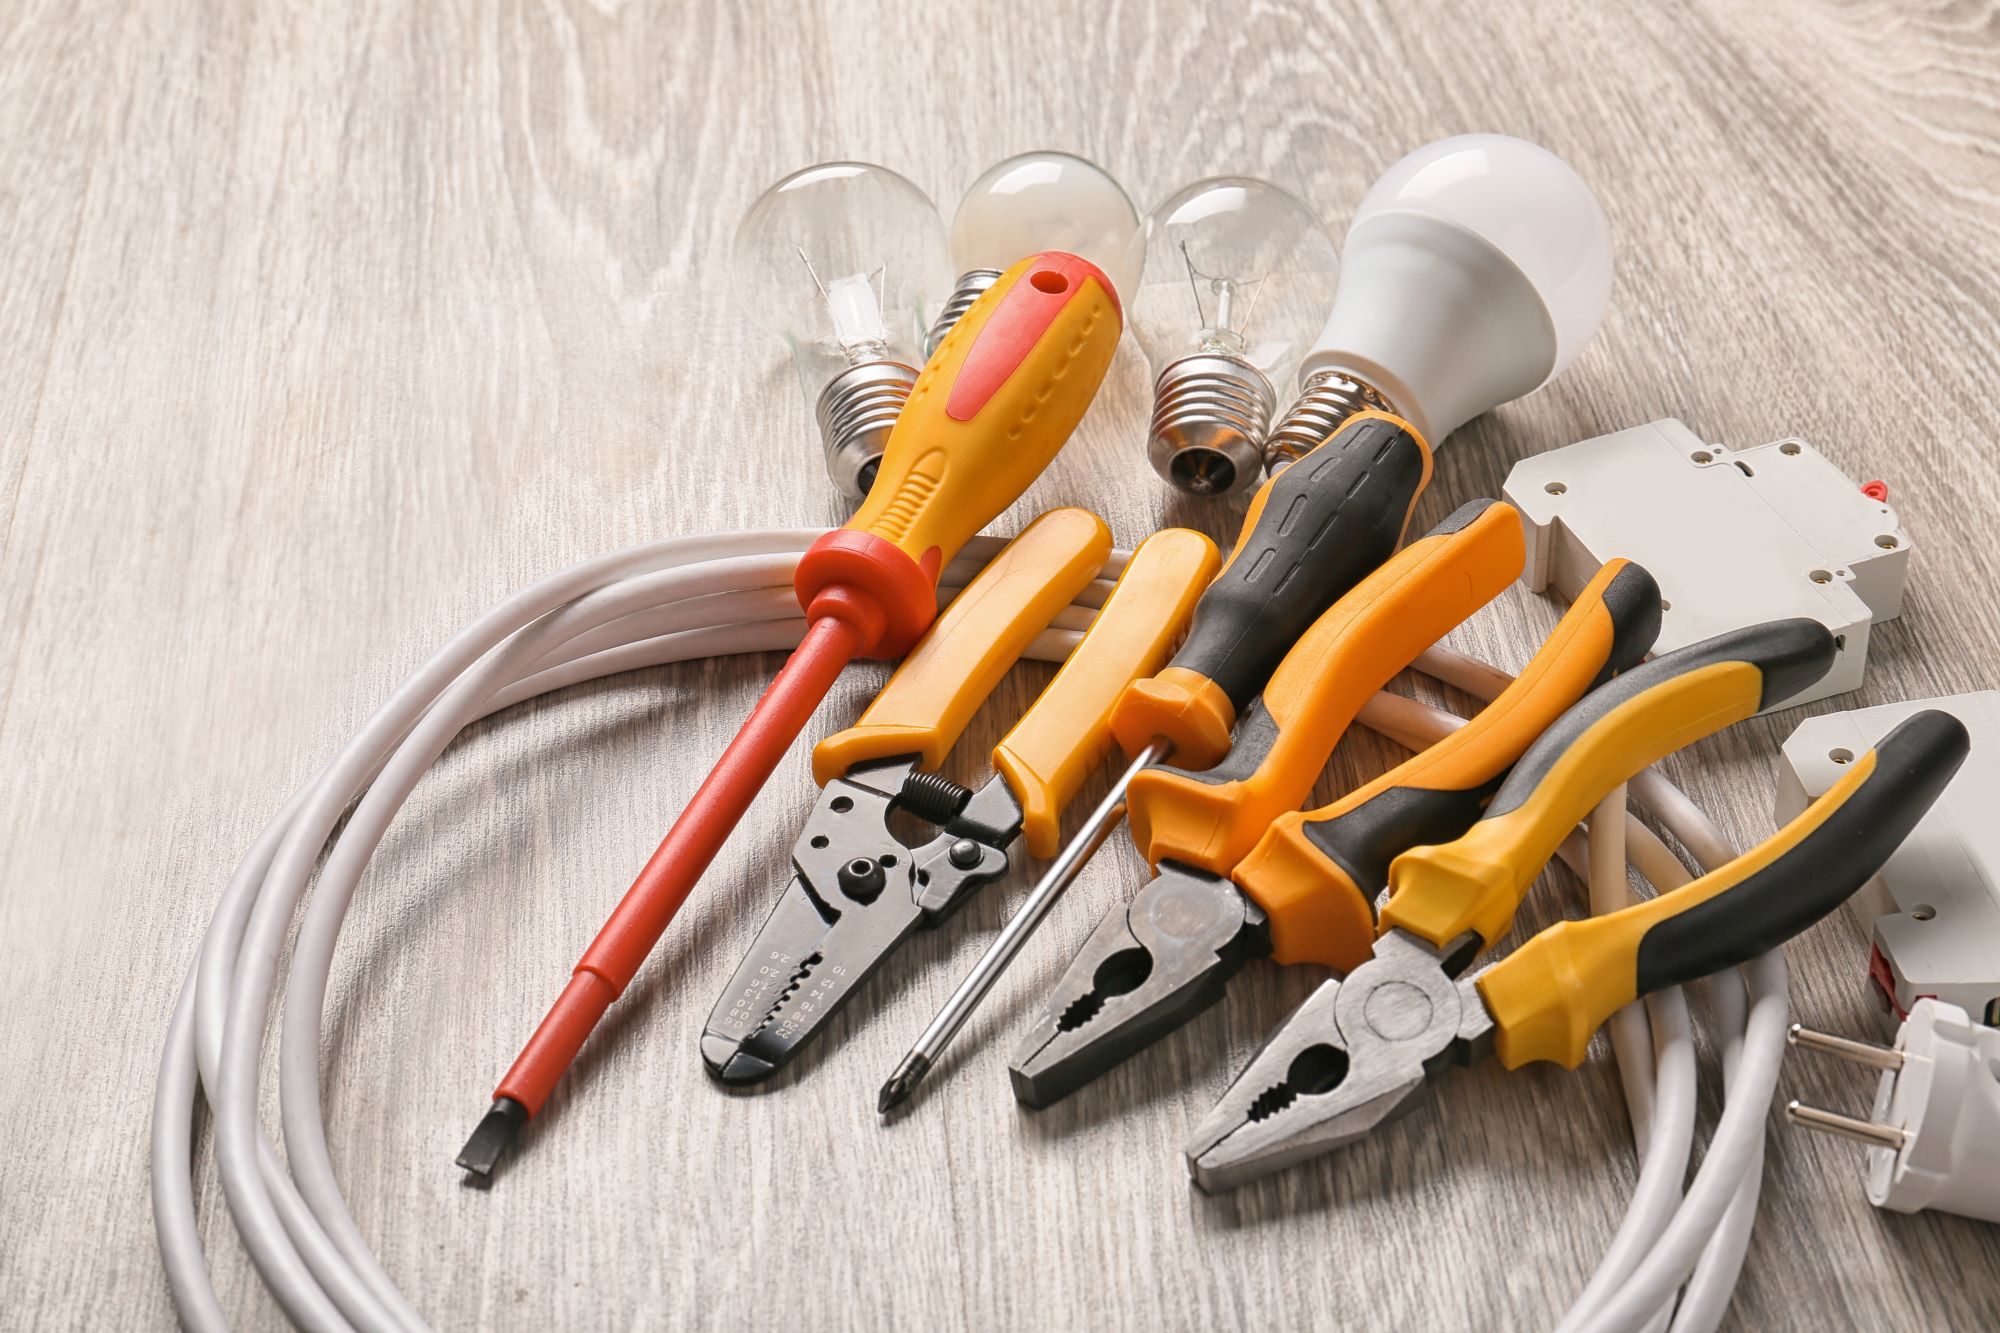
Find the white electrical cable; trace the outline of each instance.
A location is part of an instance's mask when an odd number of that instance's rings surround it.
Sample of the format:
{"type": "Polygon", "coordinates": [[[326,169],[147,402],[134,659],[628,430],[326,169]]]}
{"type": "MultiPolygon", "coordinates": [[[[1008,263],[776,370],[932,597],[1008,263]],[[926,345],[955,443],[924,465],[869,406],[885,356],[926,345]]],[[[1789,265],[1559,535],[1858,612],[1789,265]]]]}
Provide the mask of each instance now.
{"type": "MultiPolygon", "coordinates": [[[[421,1330],[424,1321],[379,1265],[347,1209],[332,1168],[319,1099],[319,1036],[330,965],[347,908],[372,853],[416,783],[464,725],[549,690],[642,666],[795,646],[804,627],[790,593],[792,569],[817,530],[772,530],[660,541],[607,555],[558,573],[507,599],[463,630],[402,684],[338,755],[300,790],[261,833],[227,886],[179,997],[168,1031],[154,1107],[152,1193],[162,1256],[180,1318],[192,1330],[226,1329],[199,1239],[192,1185],[193,1116],[198,1095],[210,1100],[216,1131],[218,1169],[233,1222],[254,1264],[289,1319],[308,1329],[421,1330]],[[260,1061],[283,945],[304,903],[285,989],[279,1061],[283,1160],[257,1120],[260,1061]]],[[[1740,1261],[1755,1203],[1754,1170],[1748,1196],[1716,1166],[1725,1158],[1739,1172],[1761,1152],[1761,1122],[1775,1082],[1776,1055],[1763,1040],[1775,977],[1779,1050],[1784,1031],[1782,962],[1750,967],[1750,1027],[1734,1066],[1741,1071],[1695,1187],[1617,1296],[1592,1313],[1592,1328],[1651,1319],[1700,1259],[1705,1307],[1719,1314],[1740,1261]],[[1752,1141],[1724,1153],[1725,1130],[1752,1141]]],[[[1633,784],[1665,825],[1707,865],[1722,842],[1698,811],[1663,780],[1633,784]]],[[[1058,661],[1069,652],[1130,553],[1116,552],[1103,577],[1033,645],[1029,656],[1058,661]]],[[[1434,649],[1423,668],[1488,699],[1507,677],[1470,659],[1434,649]]],[[[1415,728],[1405,743],[1428,744],[1462,719],[1385,695],[1369,706],[1415,728]]],[[[946,589],[960,587],[1002,543],[981,538],[945,572],[946,589]]],[[[1673,858],[1642,825],[1627,820],[1636,863],[1657,884],[1644,859],[1673,858]]]]}
{"type": "MultiPolygon", "coordinates": [[[[1782,952],[1776,949],[1738,969],[1743,990],[1734,990],[1726,978],[1712,986],[1724,1059],[1724,1109],[1693,1187],[1664,1224],[1650,1200],[1678,1193],[1686,1174],[1687,1154],[1646,1154],[1632,1209],[1586,1290],[1559,1327],[1561,1332],[1644,1329],[1665,1309],[1674,1308],[1674,1333],[1700,1333],[1718,1324],[1745,1257],[1761,1184],[1764,1116],[1775,1093],[1789,1002],[1782,952]],[[1618,1243],[1630,1231],[1654,1233],[1650,1248],[1618,1243]],[[1678,1308],[1673,1307],[1673,1292],[1687,1284],[1678,1308]]],[[[1632,778],[1631,792],[1684,845],[1705,870],[1733,860],[1735,850],[1700,810],[1654,768],[1632,778]]],[[[1419,656],[1416,668],[1488,702],[1504,689],[1509,678],[1497,669],[1440,648],[1419,656]]],[[[1685,867],[1647,827],[1628,817],[1624,823],[1633,863],[1660,894],[1690,879],[1685,867]]],[[[1429,744],[1444,733],[1435,731],[1399,740],[1429,744]]],[[[1566,850],[1565,859],[1588,880],[1595,878],[1566,850]]],[[[1627,892],[1622,875],[1604,894],[1627,892]]],[[[1644,1069],[1644,1056],[1635,1055],[1628,1067],[1644,1069]]],[[[1645,1113],[1634,1105],[1635,1129],[1645,1113]]]]}

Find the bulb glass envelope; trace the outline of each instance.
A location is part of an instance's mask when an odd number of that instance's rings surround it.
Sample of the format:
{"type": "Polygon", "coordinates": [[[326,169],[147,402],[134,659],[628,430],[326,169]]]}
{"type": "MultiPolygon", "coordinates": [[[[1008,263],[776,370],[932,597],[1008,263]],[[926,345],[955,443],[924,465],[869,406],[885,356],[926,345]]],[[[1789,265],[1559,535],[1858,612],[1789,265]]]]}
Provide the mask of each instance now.
{"type": "Polygon", "coordinates": [[[1127,306],[1132,326],[1156,374],[1177,360],[1201,353],[1237,358],[1259,369],[1275,388],[1284,388],[1332,298],[1339,263],[1336,247],[1309,206],[1288,191],[1264,181],[1243,177],[1214,177],[1195,182],[1172,194],[1149,214],[1143,278],[1127,306]]]}
{"type": "Polygon", "coordinates": [[[885,168],[858,162],[832,162],[807,168],[778,181],[757,200],[739,226],[734,247],[735,279],[747,308],[787,342],[793,353],[809,406],[834,376],[851,366],[882,360],[921,368],[923,332],[951,287],[952,273],[943,224],[930,199],[907,179],[885,168]]]}
{"type": "Polygon", "coordinates": [[[1143,227],[1129,196],[1106,171],[1085,159],[1066,152],[1045,150],[1020,154],[993,165],[968,189],[955,211],[950,234],[951,256],[956,273],[1004,270],[1024,256],[1051,249],[1077,254],[1100,268],[1110,278],[1123,301],[1137,284],[1145,257],[1143,227]]]}

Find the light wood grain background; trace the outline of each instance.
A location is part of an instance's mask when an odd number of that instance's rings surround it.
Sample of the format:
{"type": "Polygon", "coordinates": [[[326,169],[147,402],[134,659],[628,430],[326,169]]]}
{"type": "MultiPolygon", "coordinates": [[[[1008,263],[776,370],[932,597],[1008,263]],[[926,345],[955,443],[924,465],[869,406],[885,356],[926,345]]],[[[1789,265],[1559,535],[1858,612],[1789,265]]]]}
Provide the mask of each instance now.
{"type": "MultiPolygon", "coordinates": [[[[832,156],[884,161],[947,202],[987,163],[1027,147],[1066,146],[1105,162],[1144,204],[1202,173],[1259,172],[1301,191],[1339,231],[1373,175],[1407,148],[1444,133],[1493,128],[1549,143],[1599,187],[1619,238],[1614,304],[1598,339],[1556,387],[1465,428],[1446,449],[1426,517],[1496,488],[1521,454],[1668,414],[1737,446],[1799,433],[1857,477],[1885,477],[1918,550],[1905,617],[1880,634],[1860,703],[1992,686],[2000,617],[1993,514],[2000,509],[2000,17],[1965,0],[1628,5],[783,3],[10,0],[0,11],[0,933],[0,1324],[22,1328],[163,1326],[172,1319],[146,1212],[146,1108],[173,991],[234,859],[286,794],[453,628],[532,576],[614,546],[672,533],[840,521],[780,350],[731,294],[724,258],[735,218],[781,172],[832,156]]],[[[1123,844],[1100,857],[963,1039],[916,1115],[883,1129],[871,1106],[879,1080],[1024,887],[1018,878],[906,949],[797,1078],[768,1096],[727,1097],[704,1078],[695,1048],[702,1017],[775,893],[810,786],[802,756],[783,767],[629,998],[490,1195],[461,1189],[449,1161],[499,1071],[776,661],[756,658],[640,673],[529,706],[475,729],[422,789],[365,883],[337,965],[325,1051],[332,1146],[360,1223],[395,1276],[442,1327],[1435,1328],[1547,1325],[1577,1292],[1621,1212],[1635,1169],[1612,1066],[1463,1075],[1377,1143],[1216,1200],[1189,1190],[1178,1145],[1264,1034],[1319,978],[1259,966],[1224,1007],[1050,1112],[1017,1110],[1004,1074],[1024,1013],[1139,866],[1123,844]]],[[[1732,1318],[1741,1329],[1992,1327],[2000,1313],[2000,1232],[1950,1218],[1883,1216],[1863,1201],[1858,1150],[1772,1126],[1761,1220],[1732,1318]]],[[[1236,511],[1174,501],[1139,463],[1148,379],[1130,340],[1079,437],[999,530],[1054,502],[1095,506],[1127,545],[1168,519],[1230,533],[1236,511]]],[[[1738,839],[1767,832],[1780,714],[1699,746],[1671,767],[1738,839]]],[[[1835,1031],[1865,1027],[1864,942],[1838,918],[1792,948],[1798,1014],[1835,1031]]],[[[205,1229],[226,1306],[248,1327],[278,1324],[205,1173],[205,1229]]],[[[1459,640],[1517,666],[1554,614],[1516,589],[1459,640]]],[[[1798,1061],[1781,1089],[1851,1111],[1868,1096],[1850,1070],[1798,1061]]],[[[961,777],[1048,672],[1023,667],[961,746],[961,777]]],[[[849,719],[883,675],[869,667],[841,681],[816,727],[849,719]]],[[[1371,770],[1389,751],[1359,737],[1330,780],[1371,770]]]]}

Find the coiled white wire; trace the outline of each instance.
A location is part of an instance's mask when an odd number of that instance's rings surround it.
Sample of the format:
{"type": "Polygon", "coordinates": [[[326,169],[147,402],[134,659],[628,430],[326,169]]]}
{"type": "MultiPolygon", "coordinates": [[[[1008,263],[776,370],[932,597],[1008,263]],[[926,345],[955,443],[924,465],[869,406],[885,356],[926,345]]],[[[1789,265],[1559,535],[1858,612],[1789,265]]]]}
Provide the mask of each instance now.
{"type": "MultiPolygon", "coordinates": [[[[229,882],[180,992],[166,1039],[152,1122],[152,1196],[161,1253],[180,1319],[192,1330],[227,1329],[199,1239],[192,1187],[193,1116],[198,1095],[212,1106],[218,1170],[235,1227],[255,1266],[290,1320],[309,1330],[423,1330],[425,1322],[377,1261],[348,1210],[330,1161],[320,1103],[319,1038],[333,951],[357,882],[395,815],[443,749],[469,723],[550,690],[643,666],[796,646],[805,626],[791,592],[792,568],[818,530],[763,530],[664,540],[613,553],[557,573],[508,598],[461,631],[401,685],[343,749],[267,824],[229,882]],[[257,1121],[260,1057],[285,939],[305,902],[287,979],[278,1059],[283,1161],[257,1121]],[[314,864],[327,853],[309,899],[314,864]]],[[[1643,1021],[1621,1016],[1613,1032],[1644,1160],[1632,1210],[1564,1329],[1636,1329],[1665,1322],[1683,1282],[1675,1329],[1711,1329],[1727,1304],[1754,1219],[1764,1116],[1774,1091],[1787,1008],[1783,962],[1773,953],[1742,969],[1750,1001],[1720,1002],[1727,1102],[1699,1174],[1681,1198],[1694,1122],[1692,1031],[1677,991],[1654,999],[1650,1054],[1643,1021]]],[[[1642,823],[1594,819],[1594,911],[1622,904],[1626,890],[1621,833],[1641,873],[1661,891],[1687,879],[1686,869],[1642,823]]],[[[1634,780],[1636,796],[1707,867],[1728,859],[1731,851],[1697,808],[1655,773],[1634,780]]],[[[1377,696],[1361,720],[1413,749],[1434,742],[1463,719],[1393,695],[1377,696]]],[[[1130,553],[1116,552],[1103,577],[1031,647],[1029,656],[1056,661],[1068,655],[1130,553]]],[[[1419,668],[1488,700],[1506,685],[1506,675],[1458,654],[1432,649],[1419,668]]],[[[980,538],[944,574],[946,594],[962,585],[1002,543],[980,538]]],[[[1573,839],[1564,856],[1583,873],[1583,853],[1573,839]]]]}

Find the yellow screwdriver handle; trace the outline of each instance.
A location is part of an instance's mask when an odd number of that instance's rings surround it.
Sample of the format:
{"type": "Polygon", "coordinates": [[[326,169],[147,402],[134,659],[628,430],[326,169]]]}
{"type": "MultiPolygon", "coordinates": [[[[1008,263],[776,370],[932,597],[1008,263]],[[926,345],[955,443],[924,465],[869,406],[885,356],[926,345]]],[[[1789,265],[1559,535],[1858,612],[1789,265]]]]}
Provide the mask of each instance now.
{"type": "Polygon", "coordinates": [[[1762,845],[1673,891],[1606,915],[1550,927],[1474,980],[1495,1024],[1494,1053],[1509,1069],[1543,1059],[1573,1068],[1583,1060],[1591,1034],[1617,1010],[1642,995],[1721,972],[1779,946],[1839,906],[1877,872],[1941,795],[1970,750],[1965,726],[1947,712],[1928,710],[1911,715],[1856,761],[1838,782],[1762,845]]]}
{"type": "Polygon", "coordinates": [[[1560,716],[1527,751],[1495,794],[1481,820],[1451,843],[1413,848],[1397,857],[1389,870],[1390,896],[1380,915],[1380,929],[1400,928],[1448,951],[1470,932],[1488,946],[1507,933],[1522,897],[1567,835],[1610,790],[1666,755],[1799,693],[1826,674],[1837,652],[1832,634],[1815,619],[1795,618],[1746,627],[1663,654],[1601,685],[1560,716]]]}
{"type": "Polygon", "coordinates": [[[1052,856],[1060,845],[1060,814],[1112,746],[1110,714],[1128,683],[1155,672],[1177,645],[1198,600],[1220,566],[1220,552],[1206,536],[1188,529],[1168,528],[1143,541],[1081,642],[1046,689],[994,750],[993,761],[1024,809],[1023,834],[1030,853],[1039,858],[1052,856]]]}
{"type": "Polygon", "coordinates": [[[939,573],[965,542],[1023,493],[1066,441],[1089,405],[1113,356],[1123,324],[1118,299],[1108,279],[1090,262],[1060,251],[1026,257],[1006,271],[953,327],[920,375],[895,424],[868,497],[847,525],[817,541],[800,562],[794,585],[810,619],[833,616],[855,627],[863,656],[896,656],[908,650],[935,615],[934,590],[939,573]]]}
{"type": "Polygon", "coordinates": [[[1001,550],[941,614],[854,725],[821,741],[813,751],[814,777],[821,785],[865,762],[905,754],[918,754],[921,769],[936,770],[972,716],[1036,636],[1095,578],[1111,551],[1111,532],[1099,516],[1079,508],[1062,508],[1041,515],[1001,550]]]}

